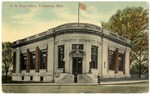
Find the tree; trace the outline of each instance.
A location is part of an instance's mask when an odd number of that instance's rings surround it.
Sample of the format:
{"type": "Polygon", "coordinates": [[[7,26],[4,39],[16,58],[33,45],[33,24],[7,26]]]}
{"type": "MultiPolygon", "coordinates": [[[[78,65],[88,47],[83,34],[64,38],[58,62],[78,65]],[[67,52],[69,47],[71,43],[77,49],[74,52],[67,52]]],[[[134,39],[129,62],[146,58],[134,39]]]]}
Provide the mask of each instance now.
{"type": "Polygon", "coordinates": [[[12,65],[13,56],[12,58],[13,54],[12,53],[11,43],[9,42],[3,42],[2,45],[2,60],[3,66],[2,64],[5,74],[6,79],[7,78],[9,70],[12,65]]]}
{"type": "Polygon", "coordinates": [[[126,8],[122,10],[119,10],[115,13],[117,14],[112,15],[108,22],[101,22],[103,28],[104,28],[111,31],[116,32],[120,35],[125,37],[131,40],[131,61],[129,61],[133,64],[135,64],[135,66],[139,74],[139,76],[140,78],[143,71],[142,71],[144,67],[147,63],[148,65],[148,32],[145,32],[146,30],[148,31],[148,9],[144,9],[141,7],[134,7],[130,8],[126,8]]]}
{"type": "Polygon", "coordinates": [[[137,38],[138,42],[137,40],[135,47],[133,49],[137,52],[132,52],[132,59],[135,59],[132,61],[136,64],[134,64],[135,70],[135,72],[139,73],[139,79],[141,76],[141,74],[148,73],[148,34],[149,33],[145,32],[141,34],[141,37],[137,38]]]}

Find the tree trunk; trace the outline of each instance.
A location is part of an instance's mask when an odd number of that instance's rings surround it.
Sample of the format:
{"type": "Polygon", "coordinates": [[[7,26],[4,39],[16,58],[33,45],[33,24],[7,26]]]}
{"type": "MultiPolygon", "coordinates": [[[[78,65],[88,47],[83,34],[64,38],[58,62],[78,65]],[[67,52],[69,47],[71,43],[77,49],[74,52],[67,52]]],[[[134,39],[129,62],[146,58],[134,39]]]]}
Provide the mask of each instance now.
{"type": "Polygon", "coordinates": [[[141,70],[141,64],[139,67],[139,78],[141,78],[141,74],[142,72],[141,73],[142,68],[141,70]]]}
{"type": "Polygon", "coordinates": [[[7,80],[8,72],[8,67],[6,65],[5,70],[5,77],[7,80]]]}

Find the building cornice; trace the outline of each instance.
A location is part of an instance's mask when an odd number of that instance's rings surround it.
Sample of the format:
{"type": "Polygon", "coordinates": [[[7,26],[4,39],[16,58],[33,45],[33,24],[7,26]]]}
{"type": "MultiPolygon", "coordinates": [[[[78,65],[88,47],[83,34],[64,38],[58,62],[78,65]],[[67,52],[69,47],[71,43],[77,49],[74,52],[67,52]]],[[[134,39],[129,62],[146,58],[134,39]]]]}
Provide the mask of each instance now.
{"type": "Polygon", "coordinates": [[[51,38],[49,37],[54,37],[54,36],[63,34],[72,33],[77,33],[92,34],[99,35],[101,37],[108,38],[108,39],[113,41],[130,47],[130,40],[121,36],[118,36],[120,35],[114,33],[101,28],[101,27],[91,24],[85,23],[67,23],[69,24],[64,24],[59,26],[55,28],[50,29],[46,31],[32,36],[22,39],[18,40],[14,42],[13,43],[12,48],[14,48],[25,45],[31,43],[46,39],[51,38]]]}

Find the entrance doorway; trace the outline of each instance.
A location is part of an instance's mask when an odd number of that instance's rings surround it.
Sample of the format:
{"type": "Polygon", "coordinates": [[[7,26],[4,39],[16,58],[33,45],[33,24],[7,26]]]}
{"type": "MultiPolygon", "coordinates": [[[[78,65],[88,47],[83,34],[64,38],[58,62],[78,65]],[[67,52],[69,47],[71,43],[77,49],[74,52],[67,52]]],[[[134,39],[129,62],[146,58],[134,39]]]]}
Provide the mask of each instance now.
{"type": "Polygon", "coordinates": [[[72,73],[75,74],[77,71],[78,74],[82,74],[82,58],[76,57],[73,58],[72,73]]]}

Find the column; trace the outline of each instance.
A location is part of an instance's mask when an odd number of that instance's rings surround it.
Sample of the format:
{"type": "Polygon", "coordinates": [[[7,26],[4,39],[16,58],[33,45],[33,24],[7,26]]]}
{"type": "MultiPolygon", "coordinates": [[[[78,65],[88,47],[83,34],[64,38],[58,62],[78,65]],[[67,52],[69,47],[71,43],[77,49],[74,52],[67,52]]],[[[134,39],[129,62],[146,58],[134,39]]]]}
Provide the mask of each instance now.
{"type": "Polygon", "coordinates": [[[130,51],[128,49],[125,54],[125,73],[126,77],[130,77],[130,51]]]}
{"type": "Polygon", "coordinates": [[[35,72],[39,72],[40,62],[40,51],[39,47],[36,47],[36,61],[35,68],[35,72]]]}
{"type": "Polygon", "coordinates": [[[29,73],[30,71],[30,64],[31,58],[31,54],[29,49],[27,49],[27,61],[26,68],[26,72],[29,73]]]}
{"type": "Polygon", "coordinates": [[[72,52],[72,41],[69,41],[68,44],[69,51],[68,49],[69,53],[69,57],[68,60],[69,58],[68,63],[67,70],[68,68],[68,73],[72,73],[72,64],[73,66],[72,61],[73,63],[72,58],[70,55],[71,50],[72,52]]]}
{"type": "Polygon", "coordinates": [[[20,49],[18,48],[16,48],[16,73],[19,73],[20,71],[20,49]]]}
{"type": "Polygon", "coordinates": [[[118,61],[119,63],[118,59],[119,55],[119,51],[117,47],[114,54],[114,64],[115,74],[119,73],[118,72],[118,61]]]}
{"type": "Polygon", "coordinates": [[[102,67],[102,74],[104,77],[107,77],[109,73],[109,46],[107,42],[106,39],[103,39],[102,50],[101,52],[102,52],[102,56],[101,56],[102,57],[102,64],[104,64],[102,67]],[[104,63],[105,63],[105,64],[104,63]]]}
{"type": "Polygon", "coordinates": [[[54,52],[53,54],[54,50],[54,48],[53,50],[54,46],[52,42],[51,44],[48,44],[48,46],[47,53],[48,51],[47,56],[47,72],[51,73],[52,75],[53,73],[53,68],[54,62],[53,60],[54,56],[54,52]]]}
{"type": "Polygon", "coordinates": [[[66,72],[69,72],[69,53],[70,51],[69,46],[69,42],[67,42],[66,41],[65,46],[64,58],[65,60],[64,59],[65,64],[65,68],[66,72]]]}
{"type": "Polygon", "coordinates": [[[98,52],[97,50],[98,53],[97,58],[98,56],[97,60],[98,62],[97,63],[97,67],[99,71],[98,72],[102,74],[102,69],[103,65],[102,58],[101,47],[102,49],[101,45],[98,45],[98,52]]]}
{"type": "MultiPolygon", "coordinates": [[[[85,57],[85,61],[82,61],[86,63],[82,63],[83,65],[83,67],[84,73],[89,72],[89,65],[90,67],[89,63],[91,60],[91,44],[89,42],[85,42],[87,43],[83,45],[87,45],[83,47],[85,48],[85,54],[86,52],[85,57]]],[[[92,70],[91,71],[92,73],[92,70]]]]}

